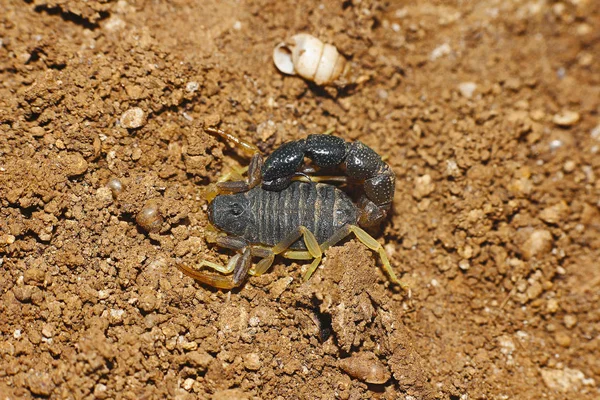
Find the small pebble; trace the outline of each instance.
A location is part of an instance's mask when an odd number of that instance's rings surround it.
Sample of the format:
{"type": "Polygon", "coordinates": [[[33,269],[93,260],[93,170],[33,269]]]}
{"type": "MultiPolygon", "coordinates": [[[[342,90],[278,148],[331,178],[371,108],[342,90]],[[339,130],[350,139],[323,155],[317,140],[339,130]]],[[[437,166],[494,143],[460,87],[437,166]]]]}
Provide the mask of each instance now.
{"type": "Polygon", "coordinates": [[[570,210],[566,202],[562,201],[554,205],[546,208],[539,214],[540,219],[547,223],[552,224],[556,224],[564,220],[568,215],[570,210]]]}
{"type": "Polygon", "coordinates": [[[206,352],[202,350],[198,350],[196,351],[192,351],[185,354],[185,362],[194,368],[201,372],[206,371],[209,365],[214,359],[211,355],[206,352]]]}
{"type": "Polygon", "coordinates": [[[550,313],[555,313],[557,312],[559,308],[559,304],[557,300],[555,299],[551,299],[547,301],[546,310],[550,313]]]}
{"type": "Polygon", "coordinates": [[[64,157],[63,163],[67,177],[72,177],[76,176],[81,175],[87,171],[88,165],[86,161],[81,154],[77,153],[73,153],[68,155],[64,157]]]}
{"type": "Polygon", "coordinates": [[[522,196],[523,195],[528,196],[533,190],[533,183],[530,178],[531,178],[531,171],[527,167],[518,171],[508,187],[509,190],[514,193],[522,196]]]}
{"type": "Polygon", "coordinates": [[[47,338],[51,338],[53,335],[53,328],[51,324],[45,324],[43,327],[41,332],[43,336],[47,338]]]}
{"type": "Polygon", "coordinates": [[[592,139],[599,140],[600,140],[600,125],[597,125],[596,127],[591,130],[590,134],[592,138],[592,139]]]}
{"type": "Polygon", "coordinates": [[[41,241],[45,242],[49,242],[51,240],[52,236],[51,231],[52,233],[53,228],[52,225],[51,227],[44,229],[46,230],[41,231],[38,233],[38,237],[41,241]]]}
{"type": "Polygon", "coordinates": [[[545,116],[545,112],[544,111],[540,109],[537,109],[530,112],[530,118],[535,121],[539,121],[543,120],[545,116]]]}
{"type": "Polygon", "coordinates": [[[0,235],[0,244],[5,245],[9,245],[15,242],[15,236],[7,234],[4,234],[0,235]]]}
{"type": "Polygon", "coordinates": [[[44,270],[41,269],[36,267],[31,267],[24,271],[23,277],[24,283],[29,284],[41,284],[44,282],[45,278],[45,274],[44,270]]]}
{"type": "Polygon", "coordinates": [[[575,125],[580,119],[579,113],[572,111],[566,110],[561,112],[554,115],[553,117],[553,121],[556,125],[564,127],[569,127],[575,125]]]}
{"type": "Polygon", "coordinates": [[[213,127],[217,126],[220,122],[221,120],[220,115],[216,114],[213,114],[206,117],[205,117],[204,121],[204,125],[208,127],[213,127]]]}
{"type": "Polygon", "coordinates": [[[190,351],[197,350],[198,346],[198,345],[195,341],[187,342],[187,341],[182,344],[182,348],[187,351],[190,351]]]}
{"type": "Polygon", "coordinates": [[[415,179],[415,186],[413,192],[413,196],[418,199],[425,197],[432,193],[435,189],[435,185],[432,181],[432,179],[430,175],[427,174],[422,176],[415,179]]]}
{"type": "Polygon", "coordinates": [[[595,381],[591,378],[586,378],[582,372],[578,370],[567,368],[562,369],[544,368],[540,370],[542,380],[547,387],[553,391],[565,393],[566,392],[573,391],[573,396],[564,396],[561,398],[570,399],[574,399],[583,398],[577,392],[583,386],[588,386],[592,387],[595,386],[595,381]]]}
{"type": "Polygon", "coordinates": [[[102,206],[107,206],[111,204],[113,200],[113,196],[111,190],[107,187],[101,187],[96,190],[96,198],[102,206]]]}
{"type": "Polygon", "coordinates": [[[104,300],[108,298],[110,295],[110,290],[99,290],[98,293],[98,297],[100,300],[104,300]]]}
{"type": "Polygon", "coordinates": [[[576,167],[576,163],[574,161],[570,160],[567,160],[563,166],[563,170],[568,173],[572,172],[574,171],[576,167]]]}
{"type": "Polygon", "coordinates": [[[37,372],[33,373],[30,373],[27,379],[27,383],[30,390],[34,395],[43,396],[50,396],[54,390],[55,386],[49,374],[42,372],[37,372]]]}
{"type": "Polygon", "coordinates": [[[566,328],[571,329],[575,327],[578,321],[576,316],[569,314],[568,314],[564,316],[563,322],[566,328]]]}
{"type": "Polygon", "coordinates": [[[389,371],[373,353],[369,352],[361,352],[353,355],[351,357],[339,360],[338,366],[350,376],[366,383],[379,384],[384,384],[390,379],[391,375],[389,371]]]}
{"type": "Polygon", "coordinates": [[[133,107],[135,108],[131,108],[123,113],[120,118],[120,122],[121,126],[127,129],[136,129],[142,127],[146,122],[146,117],[145,113],[142,109],[138,107],[133,107]]]}
{"type": "Polygon", "coordinates": [[[549,145],[550,149],[551,150],[553,151],[558,149],[563,146],[563,142],[561,140],[555,139],[556,140],[552,140],[549,145]]]}
{"type": "Polygon", "coordinates": [[[35,126],[30,129],[30,133],[35,137],[43,137],[45,134],[45,130],[43,127],[37,126],[35,126]]]}
{"type": "Polygon", "coordinates": [[[458,251],[459,255],[465,259],[470,259],[472,258],[474,254],[474,250],[473,247],[467,244],[463,247],[459,248],[458,251]]]}
{"type": "Polygon", "coordinates": [[[589,52],[581,51],[578,56],[578,61],[579,65],[586,67],[589,67],[594,61],[594,56],[590,53],[589,52]]]}
{"type": "Polygon", "coordinates": [[[192,93],[196,92],[199,88],[199,86],[198,82],[193,81],[186,83],[186,91],[190,93],[192,93]]]}
{"type": "Polygon", "coordinates": [[[254,316],[249,318],[248,325],[252,327],[256,327],[260,325],[260,319],[256,316],[254,316]]]}
{"type": "Polygon", "coordinates": [[[543,290],[542,285],[538,282],[534,282],[533,284],[529,286],[526,292],[528,299],[532,300],[537,298],[542,294],[543,290]]]}
{"type": "Polygon", "coordinates": [[[140,294],[138,305],[141,310],[147,313],[152,312],[155,308],[156,310],[157,306],[158,302],[156,297],[153,293],[147,292],[140,294]]]}
{"type": "Polygon", "coordinates": [[[99,383],[95,385],[94,390],[94,398],[97,399],[102,400],[106,398],[107,398],[107,386],[103,384],[99,383]]]}
{"type": "Polygon", "coordinates": [[[446,160],[446,175],[455,178],[460,176],[461,175],[461,171],[457,164],[458,163],[454,160],[446,160]]]}
{"type": "Polygon", "coordinates": [[[22,286],[13,288],[13,292],[16,299],[21,302],[26,302],[30,301],[33,293],[33,286],[27,285],[22,286]]]}
{"type": "Polygon", "coordinates": [[[249,353],[245,355],[244,356],[244,365],[246,369],[252,371],[256,371],[260,369],[262,365],[259,355],[256,353],[249,353]]]}
{"type": "Polygon", "coordinates": [[[461,260],[459,263],[459,268],[464,271],[466,271],[470,269],[470,264],[468,260],[461,260]]]}
{"type": "Polygon", "coordinates": [[[524,258],[528,260],[538,255],[542,255],[549,252],[552,248],[552,243],[553,239],[550,232],[546,230],[539,229],[533,231],[529,238],[522,244],[521,249],[524,258]]]}
{"type": "Polygon", "coordinates": [[[452,49],[448,43],[444,43],[433,50],[430,55],[430,61],[434,61],[439,58],[447,55],[451,53],[452,49]]]}
{"type": "Polygon", "coordinates": [[[145,230],[152,233],[159,232],[161,228],[163,223],[163,219],[160,213],[159,208],[159,204],[158,200],[154,199],[147,202],[139,213],[137,214],[136,219],[137,224],[145,230]]]}
{"type": "Polygon", "coordinates": [[[117,178],[113,178],[108,181],[107,186],[111,191],[114,198],[115,196],[115,198],[120,194],[121,194],[123,190],[123,186],[121,181],[117,178]]]}
{"type": "Polygon", "coordinates": [[[477,84],[473,82],[463,82],[458,85],[458,88],[462,96],[469,99],[472,98],[472,97],[474,93],[477,88],[477,84]]]}
{"type": "Polygon", "coordinates": [[[293,278],[291,277],[284,277],[271,284],[271,285],[269,289],[270,294],[273,299],[277,299],[287,288],[293,280],[293,278]]]}
{"type": "Polygon", "coordinates": [[[109,314],[109,321],[111,325],[117,325],[123,322],[124,316],[125,311],[121,309],[110,309],[109,314]]]}
{"type": "Polygon", "coordinates": [[[195,380],[191,378],[187,378],[182,385],[182,388],[187,391],[190,391],[192,388],[195,381],[195,380]]]}
{"type": "Polygon", "coordinates": [[[557,343],[561,346],[566,348],[570,347],[572,340],[570,336],[567,333],[563,332],[557,332],[555,336],[555,339],[557,343]]]}

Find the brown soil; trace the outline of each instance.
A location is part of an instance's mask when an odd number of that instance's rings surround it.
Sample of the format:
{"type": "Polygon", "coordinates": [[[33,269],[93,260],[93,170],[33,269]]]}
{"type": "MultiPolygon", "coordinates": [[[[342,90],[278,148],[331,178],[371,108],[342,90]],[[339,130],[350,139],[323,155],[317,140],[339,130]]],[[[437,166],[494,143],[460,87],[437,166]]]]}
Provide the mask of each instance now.
{"type": "Polygon", "coordinates": [[[0,0],[0,398],[33,398],[390,399],[598,399],[600,392],[600,2],[593,0],[383,2],[378,0],[286,3],[272,0],[222,1],[0,0]],[[341,138],[362,141],[386,157],[398,177],[394,213],[375,235],[384,244],[395,269],[412,288],[409,296],[390,286],[378,265],[377,256],[355,240],[329,250],[323,265],[306,284],[301,280],[304,264],[278,259],[270,272],[229,293],[201,286],[175,268],[178,261],[192,265],[204,258],[224,263],[231,254],[205,242],[206,203],[199,195],[203,187],[233,167],[248,162],[241,154],[202,129],[204,120],[221,118],[221,127],[257,144],[266,155],[284,142],[334,127],[341,138]],[[304,30],[336,45],[369,80],[344,89],[323,89],[295,77],[282,76],[271,64],[271,49],[286,37],[304,30]],[[151,200],[163,219],[147,222],[153,233],[146,233],[136,222],[137,213],[151,200]],[[124,190],[115,196],[106,184],[117,177],[124,190]]]}

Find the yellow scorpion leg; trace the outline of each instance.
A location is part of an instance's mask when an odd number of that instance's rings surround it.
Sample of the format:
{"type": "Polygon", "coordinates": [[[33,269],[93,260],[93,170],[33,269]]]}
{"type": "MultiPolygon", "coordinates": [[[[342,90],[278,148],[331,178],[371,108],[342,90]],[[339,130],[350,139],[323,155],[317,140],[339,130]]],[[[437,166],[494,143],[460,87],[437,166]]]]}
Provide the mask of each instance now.
{"type": "Polygon", "coordinates": [[[251,156],[256,153],[259,153],[260,151],[257,146],[241,139],[234,135],[217,128],[211,127],[204,127],[205,131],[210,133],[215,134],[228,141],[233,143],[237,146],[243,151],[247,154],[251,156]]]}
{"type": "Polygon", "coordinates": [[[404,290],[408,290],[409,286],[404,282],[400,281],[397,277],[392,268],[384,248],[381,244],[365,231],[359,227],[354,225],[346,225],[333,234],[330,238],[321,245],[321,249],[323,252],[343,239],[353,232],[358,240],[372,250],[377,252],[379,254],[383,267],[391,282],[400,286],[404,290]]]}

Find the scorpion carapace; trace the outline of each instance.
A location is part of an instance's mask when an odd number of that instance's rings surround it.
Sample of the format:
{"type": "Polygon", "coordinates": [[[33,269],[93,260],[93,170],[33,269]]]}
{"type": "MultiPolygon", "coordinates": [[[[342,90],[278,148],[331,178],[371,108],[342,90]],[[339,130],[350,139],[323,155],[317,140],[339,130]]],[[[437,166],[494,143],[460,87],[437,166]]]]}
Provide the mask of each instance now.
{"type": "MultiPolygon", "coordinates": [[[[406,287],[395,275],[382,245],[357,225],[369,226],[382,220],[391,206],[395,184],[395,176],[390,167],[370,148],[359,142],[347,143],[342,139],[327,135],[312,135],[305,139],[286,143],[274,152],[264,163],[256,147],[220,130],[206,129],[239,145],[243,150],[252,155],[246,180],[220,182],[207,192],[207,198],[211,201],[208,208],[210,223],[223,233],[208,239],[220,246],[237,251],[226,266],[203,260],[197,269],[182,265],[178,265],[185,273],[199,281],[215,287],[228,289],[242,285],[248,275],[259,275],[267,271],[277,254],[292,259],[313,260],[304,277],[308,279],[319,265],[324,251],[352,233],[365,245],[379,254],[385,271],[393,283],[406,287]],[[322,178],[313,176],[308,183],[295,180],[298,175],[305,156],[311,159],[315,166],[321,168],[340,166],[345,170],[348,178],[364,182],[365,194],[357,205],[343,192],[333,185],[313,182],[322,178]],[[222,274],[213,274],[199,269],[203,267],[211,268],[222,274]],[[254,267],[251,261],[253,257],[262,258],[254,267]]],[[[299,174],[305,177],[306,170],[299,174]]]]}

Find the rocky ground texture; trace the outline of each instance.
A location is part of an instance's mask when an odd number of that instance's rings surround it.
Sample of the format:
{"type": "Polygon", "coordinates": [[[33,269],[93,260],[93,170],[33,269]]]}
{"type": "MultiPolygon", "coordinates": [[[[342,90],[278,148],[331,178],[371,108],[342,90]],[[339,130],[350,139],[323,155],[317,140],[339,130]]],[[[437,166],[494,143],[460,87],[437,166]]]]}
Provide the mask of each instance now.
{"type": "Polygon", "coordinates": [[[293,6],[273,0],[216,1],[0,0],[0,347],[0,394],[5,398],[342,399],[420,399],[599,398],[600,375],[600,3],[592,0],[478,1],[302,1],[293,6]],[[206,242],[207,216],[201,189],[248,159],[221,140],[203,131],[204,121],[220,121],[220,127],[254,143],[267,154],[286,141],[332,129],[347,140],[361,140],[383,155],[398,177],[393,214],[373,235],[383,244],[397,273],[411,286],[410,296],[389,285],[373,253],[354,239],[328,251],[323,265],[306,284],[301,280],[306,264],[277,259],[271,271],[228,293],[204,287],[181,273],[176,263],[192,265],[203,259],[224,263],[232,255],[206,242]],[[296,77],[282,76],[271,64],[274,45],[297,32],[309,32],[337,46],[366,81],[344,88],[321,88],[296,77]]]}

